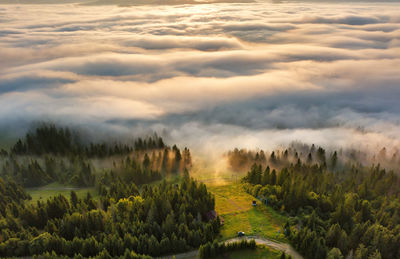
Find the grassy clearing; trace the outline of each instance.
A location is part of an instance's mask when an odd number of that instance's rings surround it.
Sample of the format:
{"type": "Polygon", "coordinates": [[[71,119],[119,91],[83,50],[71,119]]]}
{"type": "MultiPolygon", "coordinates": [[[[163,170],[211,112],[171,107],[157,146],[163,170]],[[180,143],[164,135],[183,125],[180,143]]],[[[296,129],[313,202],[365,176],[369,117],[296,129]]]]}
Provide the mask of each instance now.
{"type": "Polygon", "coordinates": [[[54,196],[61,194],[69,198],[71,190],[74,190],[77,194],[79,198],[82,198],[86,196],[88,191],[92,196],[94,198],[95,198],[99,195],[94,187],[84,188],[77,188],[73,186],[64,185],[57,183],[52,183],[41,187],[33,188],[27,188],[26,190],[30,195],[32,198],[31,203],[35,203],[39,200],[46,200],[51,197],[54,196]]]}
{"type": "Polygon", "coordinates": [[[270,208],[260,203],[255,207],[252,206],[252,201],[256,199],[244,191],[240,183],[232,183],[225,185],[207,185],[209,190],[215,195],[216,203],[216,210],[220,216],[222,216],[224,220],[224,225],[221,230],[221,240],[230,239],[228,238],[236,237],[239,231],[244,231],[248,235],[254,235],[271,239],[283,242],[288,242],[288,240],[284,237],[282,227],[286,222],[287,218],[270,208]],[[277,234],[280,229],[281,234],[277,234]]]}
{"type": "Polygon", "coordinates": [[[244,231],[247,235],[264,237],[270,239],[276,240],[282,242],[289,242],[284,236],[282,232],[282,226],[286,221],[283,216],[271,211],[263,205],[259,205],[258,207],[250,209],[250,210],[236,214],[224,215],[224,225],[221,230],[222,239],[228,239],[237,236],[238,231],[244,231]],[[278,236],[277,232],[280,230],[281,232],[278,236]]]}
{"type": "MultiPolygon", "coordinates": [[[[76,192],[79,198],[85,198],[88,192],[91,194],[94,199],[97,199],[98,195],[96,188],[94,187],[81,188],[69,185],[65,185],[55,182],[44,186],[32,188],[26,188],[26,190],[30,195],[33,199],[29,203],[34,203],[40,200],[44,201],[53,196],[61,194],[68,198],[70,197],[70,193],[73,189],[76,192]]],[[[180,175],[172,175],[165,178],[169,183],[179,183],[180,175]]],[[[156,185],[162,182],[161,180],[150,183],[149,185],[156,185]]]]}
{"type": "Polygon", "coordinates": [[[241,250],[228,253],[225,254],[221,256],[215,257],[215,259],[228,259],[226,258],[233,259],[240,259],[244,258],[249,259],[276,259],[280,258],[281,252],[272,249],[264,246],[258,246],[257,249],[253,250],[249,249],[241,250]]]}
{"type": "Polygon", "coordinates": [[[240,184],[231,183],[227,185],[207,185],[209,190],[215,195],[216,205],[216,210],[220,215],[224,215],[229,214],[238,213],[250,210],[252,207],[252,203],[253,197],[245,192],[240,184]]]}

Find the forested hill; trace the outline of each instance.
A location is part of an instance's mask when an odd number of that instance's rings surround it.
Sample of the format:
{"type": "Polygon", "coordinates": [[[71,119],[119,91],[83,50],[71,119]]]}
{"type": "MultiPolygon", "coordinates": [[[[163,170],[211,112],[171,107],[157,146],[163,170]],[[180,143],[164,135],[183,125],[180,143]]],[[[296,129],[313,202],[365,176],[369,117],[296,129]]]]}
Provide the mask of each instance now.
{"type": "Polygon", "coordinates": [[[150,258],[156,256],[187,251],[198,247],[202,244],[213,241],[218,234],[220,227],[218,219],[208,220],[206,214],[214,209],[214,198],[207,190],[206,186],[193,180],[186,174],[179,184],[171,184],[164,181],[158,185],[146,186],[139,191],[135,184],[122,181],[117,177],[111,177],[102,180],[99,200],[95,201],[89,194],[84,198],[79,198],[73,190],[69,198],[62,195],[53,197],[44,202],[29,205],[22,202],[26,195],[19,187],[16,194],[12,194],[9,189],[5,191],[0,177],[0,204],[1,208],[0,219],[0,257],[21,257],[41,255],[45,258],[80,258],[84,257],[107,258],[150,258]]]}
{"type": "Polygon", "coordinates": [[[333,156],[328,163],[321,160],[322,156],[314,160],[307,155],[305,161],[297,157],[297,162],[284,165],[283,163],[277,164],[276,160],[270,165],[254,164],[248,173],[243,179],[247,191],[266,205],[292,216],[285,226],[285,234],[291,241],[296,249],[307,258],[352,258],[359,259],[400,258],[400,177],[392,171],[386,170],[379,165],[367,167],[363,166],[359,163],[349,164],[344,164],[333,156]]]}
{"type": "Polygon", "coordinates": [[[97,177],[104,173],[115,174],[126,181],[132,181],[138,185],[162,179],[162,176],[183,173],[185,169],[190,169],[192,164],[190,151],[186,148],[180,150],[175,144],[171,147],[166,145],[161,137],[155,135],[145,138],[139,138],[123,143],[112,143],[108,142],[92,143],[85,141],[79,133],[66,128],[60,128],[53,125],[43,125],[27,133],[23,139],[19,139],[9,151],[3,150],[0,154],[0,176],[11,179],[25,187],[36,187],[55,182],[81,187],[95,186],[97,177]]]}
{"type": "Polygon", "coordinates": [[[135,139],[132,144],[86,143],[79,134],[67,128],[59,128],[53,125],[42,125],[29,133],[9,150],[3,150],[0,155],[0,257],[17,257],[40,256],[44,258],[80,258],[84,257],[105,258],[143,258],[187,251],[209,242],[213,242],[219,233],[220,226],[219,219],[206,217],[214,209],[215,203],[214,198],[204,184],[197,182],[189,176],[188,170],[191,166],[191,153],[186,147],[182,151],[175,145],[167,146],[161,138],[156,135],[146,138],[135,139]],[[37,187],[53,182],[71,189],[71,193],[67,196],[60,194],[31,202],[31,198],[22,187],[37,187]],[[83,197],[75,192],[80,186],[92,190],[96,197],[89,192],[83,197]],[[173,184],[164,179],[169,176],[178,176],[173,184]]]}

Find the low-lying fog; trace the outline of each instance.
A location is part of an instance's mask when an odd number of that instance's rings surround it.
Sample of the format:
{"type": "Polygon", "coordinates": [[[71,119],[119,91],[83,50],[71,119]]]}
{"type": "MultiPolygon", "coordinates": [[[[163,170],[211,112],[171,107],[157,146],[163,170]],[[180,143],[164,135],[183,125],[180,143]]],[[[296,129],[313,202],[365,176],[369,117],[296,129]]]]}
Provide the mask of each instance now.
{"type": "Polygon", "coordinates": [[[107,134],[138,135],[156,131],[172,143],[190,147],[195,154],[214,155],[235,147],[270,149],[296,141],[332,147],[366,148],[377,152],[384,146],[392,153],[400,142],[400,3],[289,3],[255,2],[187,5],[141,6],[123,7],[115,5],[100,6],[72,4],[54,5],[0,5],[0,127],[4,138],[21,135],[33,121],[48,121],[81,127],[94,134],[107,134]]]}

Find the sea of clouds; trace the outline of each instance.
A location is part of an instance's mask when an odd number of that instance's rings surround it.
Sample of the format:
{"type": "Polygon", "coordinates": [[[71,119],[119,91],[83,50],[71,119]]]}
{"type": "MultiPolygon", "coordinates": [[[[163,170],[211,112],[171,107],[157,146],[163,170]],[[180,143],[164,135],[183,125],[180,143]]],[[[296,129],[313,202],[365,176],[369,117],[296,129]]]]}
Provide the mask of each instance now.
{"type": "Polygon", "coordinates": [[[244,3],[120,7],[116,5],[101,6],[72,4],[52,5],[0,5],[0,127],[3,134],[14,133],[35,121],[49,121],[84,127],[91,132],[117,132],[121,134],[141,134],[155,131],[173,141],[205,153],[237,147],[252,148],[266,148],[298,141],[336,147],[341,146],[397,149],[400,142],[400,3],[319,3],[289,2],[285,3],[256,2],[244,3]]]}

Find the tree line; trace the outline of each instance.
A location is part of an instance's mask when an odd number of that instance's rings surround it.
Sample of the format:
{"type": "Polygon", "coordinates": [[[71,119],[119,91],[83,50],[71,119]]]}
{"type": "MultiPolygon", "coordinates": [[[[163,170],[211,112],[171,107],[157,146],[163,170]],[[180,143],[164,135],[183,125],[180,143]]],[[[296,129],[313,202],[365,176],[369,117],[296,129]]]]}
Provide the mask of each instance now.
{"type": "Polygon", "coordinates": [[[379,164],[385,168],[399,173],[400,163],[400,151],[396,149],[389,151],[384,147],[379,150],[372,149],[367,151],[363,150],[349,149],[327,150],[322,147],[319,147],[313,144],[311,146],[304,144],[296,143],[292,143],[289,147],[270,151],[260,150],[249,150],[236,148],[227,153],[228,163],[232,170],[237,171],[246,171],[255,163],[264,166],[270,166],[271,168],[280,169],[287,167],[294,163],[299,159],[305,163],[312,164],[318,164],[325,167],[331,171],[341,170],[354,164],[361,164],[365,166],[371,166],[375,164],[379,164]]]}
{"type": "Polygon", "coordinates": [[[77,131],[74,131],[68,128],[57,127],[55,124],[42,124],[37,127],[26,134],[24,138],[18,140],[12,147],[10,151],[12,154],[19,155],[39,155],[49,154],[62,156],[66,156],[71,154],[76,155],[90,157],[98,157],[102,158],[117,155],[125,155],[130,153],[135,150],[139,151],[161,149],[165,148],[165,145],[161,137],[155,135],[144,139],[140,138],[135,139],[133,144],[113,143],[106,142],[100,143],[86,142],[84,136],[77,131]]]}
{"type": "Polygon", "coordinates": [[[182,173],[186,169],[190,169],[192,165],[190,150],[185,148],[181,151],[175,144],[172,148],[167,146],[161,138],[155,135],[146,139],[139,138],[135,140],[133,146],[118,144],[114,146],[103,143],[99,144],[91,143],[87,145],[82,144],[79,134],[66,128],[58,128],[53,125],[44,125],[26,134],[25,140],[18,140],[9,153],[3,150],[0,156],[0,176],[11,179],[25,187],[38,187],[54,182],[81,187],[94,186],[99,175],[105,171],[119,174],[127,181],[133,181],[138,185],[147,183],[157,180],[161,180],[164,175],[182,173]]]}
{"type": "Polygon", "coordinates": [[[95,169],[89,160],[83,158],[78,156],[73,156],[69,158],[63,158],[51,156],[47,156],[35,158],[22,158],[14,156],[11,156],[3,159],[3,164],[0,171],[0,176],[7,178],[12,179],[24,187],[38,187],[56,181],[60,183],[73,185],[80,187],[94,186],[96,175],[95,169]]]}

